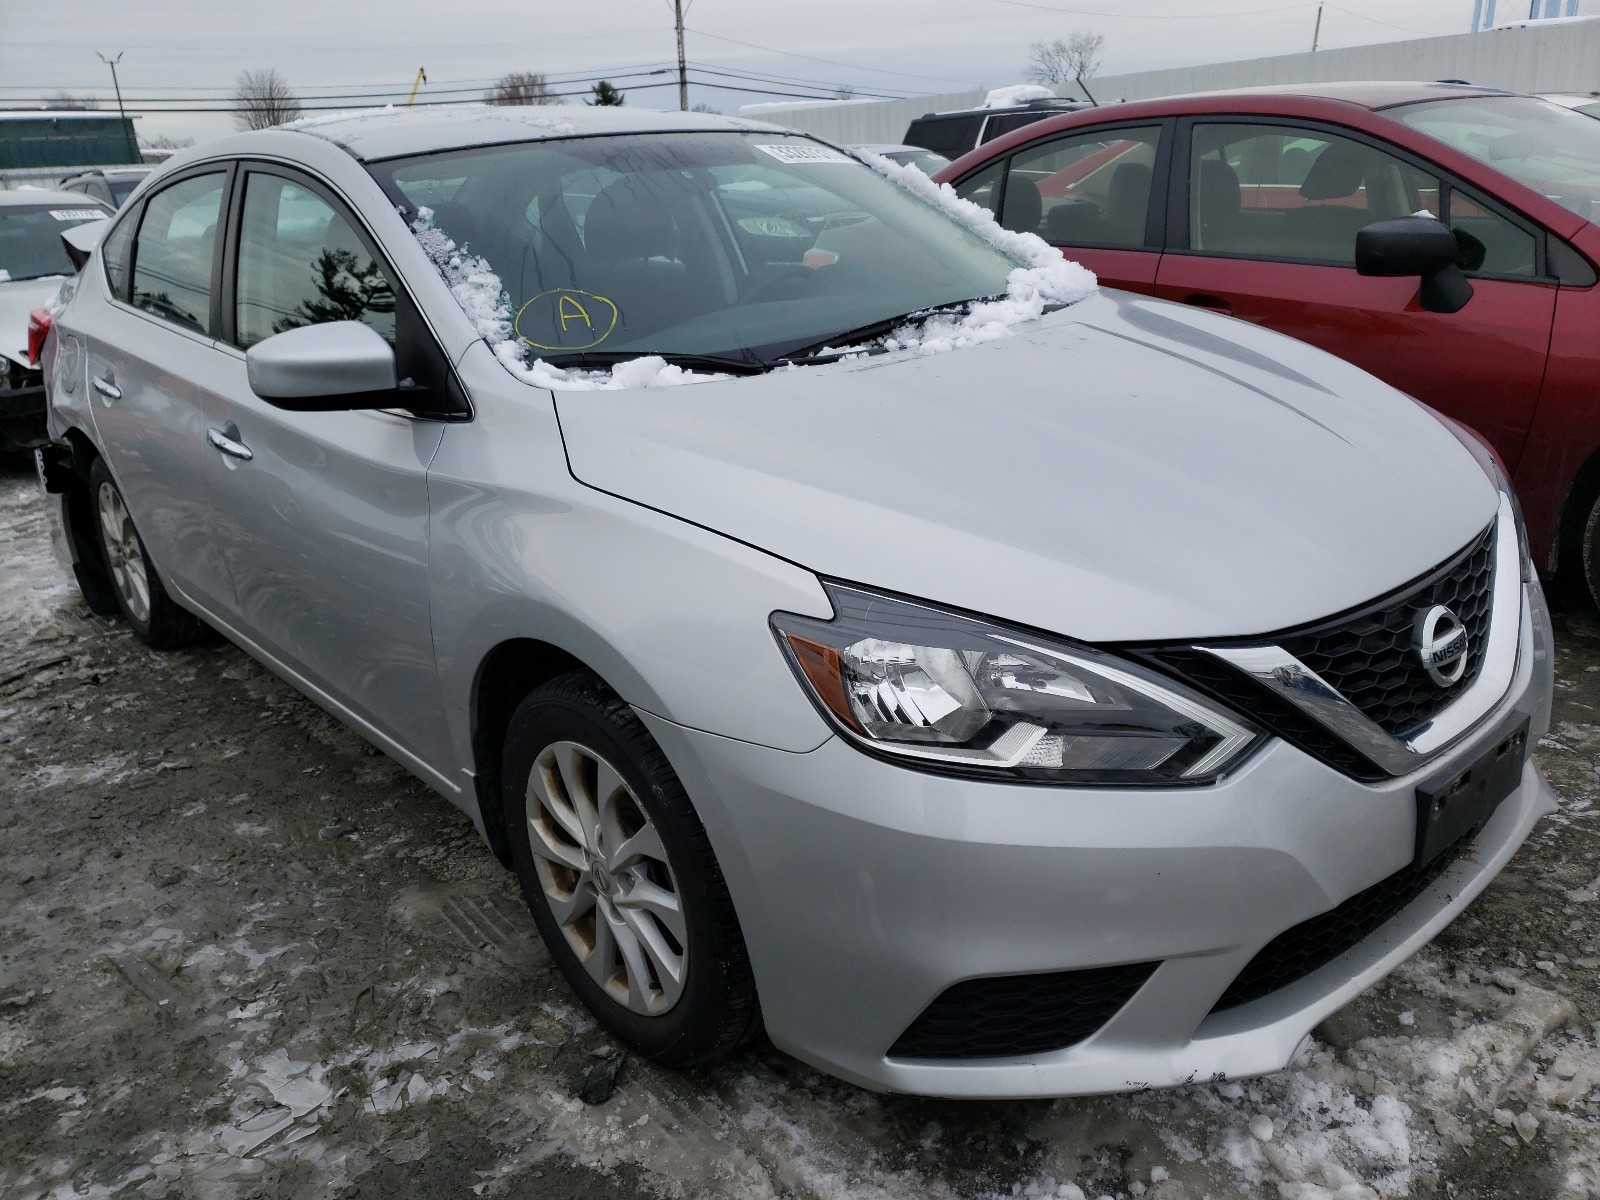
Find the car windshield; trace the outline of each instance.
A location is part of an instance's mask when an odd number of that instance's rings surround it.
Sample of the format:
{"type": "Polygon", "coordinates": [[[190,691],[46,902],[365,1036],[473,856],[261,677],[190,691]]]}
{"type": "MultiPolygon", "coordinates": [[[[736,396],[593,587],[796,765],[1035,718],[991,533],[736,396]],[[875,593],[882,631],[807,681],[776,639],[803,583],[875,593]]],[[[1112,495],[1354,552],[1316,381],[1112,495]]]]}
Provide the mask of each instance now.
{"type": "Polygon", "coordinates": [[[409,210],[428,209],[437,228],[491,265],[510,303],[516,334],[533,357],[572,362],[574,354],[716,356],[764,363],[887,319],[1004,293],[1014,262],[967,229],[848,154],[803,137],[733,131],[589,137],[455,151],[373,164],[372,171],[396,203],[409,210]]]}
{"type": "Polygon", "coordinates": [[[84,222],[103,219],[110,214],[100,207],[89,205],[76,206],[64,204],[57,205],[0,206],[0,281],[14,281],[60,275],[72,275],[75,269],[68,256],[60,235],[63,230],[84,222]]]}
{"type": "Polygon", "coordinates": [[[1589,219],[1600,212],[1600,122],[1589,116],[1534,97],[1492,96],[1444,100],[1411,105],[1392,111],[1391,115],[1405,124],[1475,158],[1589,219]]]}

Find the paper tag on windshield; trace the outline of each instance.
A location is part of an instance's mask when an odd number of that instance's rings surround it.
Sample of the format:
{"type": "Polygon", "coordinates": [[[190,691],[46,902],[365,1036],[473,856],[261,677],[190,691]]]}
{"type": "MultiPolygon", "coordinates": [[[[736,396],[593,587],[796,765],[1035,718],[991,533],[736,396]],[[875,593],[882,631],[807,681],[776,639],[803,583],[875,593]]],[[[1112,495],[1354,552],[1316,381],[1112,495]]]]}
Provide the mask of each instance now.
{"type": "Polygon", "coordinates": [[[832,163],[852,163],[857,161],[848,155],[828,147],[815,144],[790,144],[757,144],[754,148],[765,153],[781,162],[795,164],[832,163]]]}
{"type": "Polygon", "coordinates": [[[93,208],[79,208],[75,209],[68,209],[50,210],[50,216],[59,221],[77,221],[99,219],[110,215],[99,209],[93,208]]]}

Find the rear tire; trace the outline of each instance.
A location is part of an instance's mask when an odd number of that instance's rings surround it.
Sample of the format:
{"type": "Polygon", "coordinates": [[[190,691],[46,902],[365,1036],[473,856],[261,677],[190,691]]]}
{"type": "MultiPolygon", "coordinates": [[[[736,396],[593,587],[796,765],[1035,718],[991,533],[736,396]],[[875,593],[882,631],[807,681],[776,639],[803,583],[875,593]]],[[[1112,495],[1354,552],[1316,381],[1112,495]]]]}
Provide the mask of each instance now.
{"type": "Polygon", "coordinates": [[[96,457],[90,469],[90,505],[94,521],[95,535],[117,605],[135,635],[156,650],[173,649],[192,643],[201,636],[205,628],[197,618],[177,605],[166,591],[104,460],[96,457]]]}
{"type": "Polygon", "coordinates": [[[526,900],[555,964],[598,1021],[618,1039],[642,1055],[667,1065],[694,1066],[718,1059],[743,1045],[760,1027],[759,1005],[740,928],[721,872],[703,826],[664,754],[629,705],[593,676],[577,670],[544,684],[526,697],[511,718],[503,756],[504,809],[513,862],[526,900]]]}
{"type": "Polygon", "coordinates": [[[1581,531],[1580,553],[1581,577],[1586,585],[1590,601],[1600,610],[1600,491],[1593,497],[1581,531]]]}

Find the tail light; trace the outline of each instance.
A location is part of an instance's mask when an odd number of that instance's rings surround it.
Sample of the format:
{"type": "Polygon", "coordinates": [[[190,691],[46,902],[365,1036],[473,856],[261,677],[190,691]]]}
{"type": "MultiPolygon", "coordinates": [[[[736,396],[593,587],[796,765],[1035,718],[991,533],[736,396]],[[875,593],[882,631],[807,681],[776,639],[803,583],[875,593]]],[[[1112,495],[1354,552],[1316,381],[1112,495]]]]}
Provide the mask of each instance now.
{"type": "Polygon", "coordinates": [[[38,365],[41,359],[46,339],[52,326],[53,320],[49,311],[43,307],[30,311],[27,340],[27,353],[31,364],[38,365]]]}

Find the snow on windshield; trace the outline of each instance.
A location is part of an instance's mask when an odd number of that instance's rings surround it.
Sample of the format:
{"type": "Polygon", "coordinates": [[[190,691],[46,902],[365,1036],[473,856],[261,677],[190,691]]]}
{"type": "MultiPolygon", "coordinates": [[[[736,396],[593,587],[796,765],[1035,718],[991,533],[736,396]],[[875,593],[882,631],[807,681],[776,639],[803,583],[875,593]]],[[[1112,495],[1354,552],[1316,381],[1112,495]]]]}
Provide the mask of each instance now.
{"type": "MultiPolygon", "coordinates": [[[[878,345],[889,350],[931,355],[1012,335],[1014,327],[1039,318],[1047,308],[1075,303],[1091,295],[1098,285],[1092,272],[1062,255],[1037,235],[1004,229],[986,208],[958,197],[948,184],[936,184],[920,170],[872,153],[857,153],[868,166],[938,208],[1020,265],[1009,273],[1003,297],[976,303],[964,312],[913,318],[874,344],[834,347],[833,353],[866,353],[878,345]]],[[[728,378],[725,374],[688,371],[653,355],[630,360],[603,371],[560,368],[538,358],[528,360],[513,327],[512,304],[501,280],[487,261],[449,238],[436,224],[432,210],[420,205],[411,229],[479,333],[510,372],[532,385],[561,390],[613,390],[680,385],[728,378]]]]}

